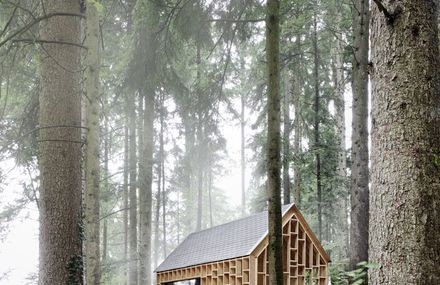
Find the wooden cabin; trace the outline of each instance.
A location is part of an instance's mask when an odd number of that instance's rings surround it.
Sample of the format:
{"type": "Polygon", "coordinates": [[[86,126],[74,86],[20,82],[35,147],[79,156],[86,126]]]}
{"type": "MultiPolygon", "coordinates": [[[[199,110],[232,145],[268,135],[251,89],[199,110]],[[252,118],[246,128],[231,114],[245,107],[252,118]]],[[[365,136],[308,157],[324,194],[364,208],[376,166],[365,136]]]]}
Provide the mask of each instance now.
{"type": "MultiPolygon", "coordinates": [[[[189,284],[202,285],[269,285],[267,244],[268,246],[268,213],[266,211],[228,223],[190,234],[158,267],[155,271],[157,285],[189,284]]],[[[282,208],[283,238],[283,252],[284,284],[291,285],[304,285],[309,284],[328,285],[328,265],[331,260],[297,208],[293,203],[282,208]]]]}

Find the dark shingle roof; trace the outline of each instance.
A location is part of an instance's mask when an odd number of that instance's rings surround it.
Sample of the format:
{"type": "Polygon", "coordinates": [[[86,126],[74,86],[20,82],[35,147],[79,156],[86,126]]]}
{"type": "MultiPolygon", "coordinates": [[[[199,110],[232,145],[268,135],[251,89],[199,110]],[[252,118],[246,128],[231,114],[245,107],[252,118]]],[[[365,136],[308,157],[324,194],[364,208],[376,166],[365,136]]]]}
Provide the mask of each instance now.
{"type": "MultiPolygon", "coordinates": [[[[267,211],[265,211],[254,215],[190,234],[159,266],[155,271],[159,272],[201,264],[211,262],[224,260],[249,255],[252,251],[262,240],[267,235],[268,225],[267,211]]],[[[283,206],[282,212],[283,216],[293,204],[283,206]]]]}

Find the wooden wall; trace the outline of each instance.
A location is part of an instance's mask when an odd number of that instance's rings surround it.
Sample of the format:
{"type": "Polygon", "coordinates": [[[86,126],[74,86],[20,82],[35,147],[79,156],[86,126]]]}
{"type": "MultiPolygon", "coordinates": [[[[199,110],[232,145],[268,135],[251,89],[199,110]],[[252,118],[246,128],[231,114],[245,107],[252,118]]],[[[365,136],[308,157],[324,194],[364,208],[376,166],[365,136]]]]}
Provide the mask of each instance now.
{"type": "MultiPolygon", "coordinates": [[[[321,255],[317,245],[308,233],[308,229],[305,228],[297,218],[294,214],[287,223],[283,227],[283,259],[284,285],[328,285],[328,264],[323,256],[321,255]]],[[[267,238],[262,244],[251,256],[257,265],[257,270],[253,273],[257,281],[255,285],[269,285],[269,276],[267,270],[268,265],[267,242],[267,238]]]]}
{"type": "Polygon", "coordinates": [[[211,263],[180,269],[157,273],[157,283],[158,285],[175,281],[192,279],[197,278],[201,278],[201,285],[221,285],[225,284],[236,285],[248,285],[254,283],[250,283],[250,261],[249,257],[244,257],[242,258],[237,258],[220,262],[211,263]]]}
{"type": "MultiPolygon", "coordinates": [[[[299,212],[295,208],[283,217],[283,251],[284,285],[328,285],[328,266],[329,258],[322,248],[314,235],[299,212]]],[[[161,285],[175,281],[177,281],[200,278],[202,285],[269,285],[268,264],[267,246],[268,242],[267,236],[249,256],[194,266],[186,268],[167,271],[157,273],[157,285],[161,285]]]]}

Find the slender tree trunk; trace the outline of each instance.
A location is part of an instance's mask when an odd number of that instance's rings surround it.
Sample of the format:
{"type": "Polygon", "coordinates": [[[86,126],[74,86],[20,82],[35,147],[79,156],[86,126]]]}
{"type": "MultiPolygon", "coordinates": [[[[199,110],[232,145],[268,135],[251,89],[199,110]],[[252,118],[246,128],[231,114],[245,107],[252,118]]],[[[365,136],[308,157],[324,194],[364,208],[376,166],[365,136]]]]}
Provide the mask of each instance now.
{"type": "Polygon", "coordinates": [[[85,216],[85,260],[86,284],[96,285],[100,284],[100,236],[100,224],[99,220],[100,204],[100,166],[99,155],[100,149],[99,126],[99,96],[99,72],[100,68],[99,51],[99,16],[97,8],[97,2],[93,0],[87,0],[86,17],[86,32],[85,43],[87,50],[85,61],[86,66],[85,73],[86,99],[86,117],[88,132],[87,132],[86,163],[86,191],[84,200],[85,216]]]}
{"type": "Polygon", "coordinates": [[[420,284],[429,285],[440,284],[440,159],[440,63],[438,33],[438,1],[404,0],[393,2],[384,2],[388,13],[373,5],[371,21],[372,91],[372,179],[370,199],[370,231],[369,248],[370,260],[377,262],[382,266],[370,272],[370,284],[420,284]]]}
{"type": "MultiPolygon", "coordinates": [[[[101,201],[107,203],[108,201],[108,196],[110,191],[109,182],[109,169],[110,153],[111,137],[109,131],[109,107],[107,96],[103,101],[104,125],[104,170],[103,168],[104,176],[104,190],[105,192],[103,196],[101,193],[101,201]]],[[[102,266],[106,265],[108,249],[108,219],[104,217],[103,224],[102,249],[102,256],[101,260],[102,266]]]]}
{"type": "MultiPolygon", "coordinates": [[[[40,58],[41,91],[39,99],[39,162],[41,185],[40,200],[39,285],[66,284],[82,284],[82,259],[81,216],[81,188],[82,184],[81,159],[81,101],[80,58],[81,48],[71,45],[63,45],[54,43],[44,43],[40,58]]],[[[60,39],[69,43],[81,44],[80,35],[80,18],[76,16],[58,16],[49,18],[41,22],[40,38],[49,41],[56,41],[60,39]]],[[[80,2],[73,0],[45,1],[43,3],[47,13],[65,12],[80,15],[80,2]]]]}
{"type": "Polygon", "coordinates": [[[290,204],[290,193],[291,195],[290,186],[290,176],[289,172],[290,158],[290,131],[291,127],[290,120],[290,87],[288,75],[287,71],[284,80],[284,89],[283,120],[284,127],[283,132],[283,162],[282,160],[283,167],[283,186],[284,204],[290,204]]]}
{"type": "Polygon", "coordinates": [[[140,205],[141,211],[140,219],[141,221],[140,244],[140,284],[151,284],[151,237],[152,231],[151,227],[152,213],[152,173],[153,163],[154,133],[153,125],[154,119],[154,90],[152,87],[145,97],[144,128],[144,148],[142,160],[141,177],[140,205]]]}
{"type": "Polygon", "coordinates": [[[301,154],[301,120],[300,118],[301,114],[300,112],[301,108],[300,104],[301,100],[301,87],[300,62],[299,55],[301,51],[301,36],[299,33],[296,38],[296,52],[298,56],[295,60],[296,69],[294,73],[293,87],[294,89],[294,117],[294,130],[295,134],[294,139],[294,157],[295,155],[294,164],[294,183],[295,203],[298,207],[300,205],[301,191],[301,183],[300,162],[301,154]]]}
{"type": "MultiPolygon", "coordinates": [[[[319,240],[322,240],[322,194],[321,169],[320,146],[320,139],[319,141],[320,133],[319,129],[320,121],[320,101],[319,78],[319,53],[318,46],[317,23],[317,15],[315,9],[313,20],[313,42],[314,64],[313,72],[314,88],[314,114],[315,119],[314,126],[314,142],[316,165],[316,176],[317,198],[318,225],[318,236],[319,240]]],[[[317,1],[315,1],[315,2],[317,6],[317,1]]]]}
{"type": "Polygon", "coordinates": [[[208,191],[209,199],[210,217],[210,227],[213,227],[213,213],[212,196],[212,189],[213,185],[212,172],[212,163],[210,160],[208,171],[209,171],[208,176],[208,191]]]}
{"type": "Polygon", "coordinates": [[[197,43],[197,56],[196,60],[197,64],[197,96],[199,103],[197,134],[198,152],[198,162],[197,160],[198,170],[197,178],[198,183],[197,190],[198,188],[197,203],[197,216],[196,231],[200,231],[202,228],[203,206],[203,153],[204,151],[203,146],[204,142],[203,133],[203,127],[202,123],[203,117],[201,109],[202,99],[200,83],[201,83],[201,64],[200,45],[201,44],[197,43]]]}
{"type": "Polygon", "coordinates": [[[154,108],[156,95],[156,89],[157,85],[156,80],[157,75],[156,62],[158,28],[159,20],[159,10],[157,5],[157,1],[139,1],[136,7],[136,13],[139,26],[136,35],[138,54],[138,60],[143,61],[142,71],[140,75],[141,84],[145,102],[145,110],[143,118],[143,132],[142,136],[144,141],[141,169],[141,185],[139,199],[140,197],[140,221],[141,227],[139,244],[140,272],[140,284],[152,284],[152,276],[151,268],[152,260],[151,248],[152,240],[152,194],[153,172],[154,132],[154,116],[155,112],[154,108]]]}
{"type": "Polygon", "coordinates": [[[352,156],[351,179],[351,214],[350,237],[350,262],[349,267],[352,271],[360,261],[368,261],[368,246],[369,202],[369,169],[368,164],[369,160],[368,153],[368,61],[369,39],[369,0],[356,0],[353,12],[353,47],[354,47],[352,79],[353,102],[352,113],[352,156]]]}
{"type": "MultiPolygon", "coordinates": [[[[242,216],[245,216],[246,212],[246,197],[245,172],[246,168],[245,151],[245,125],[246,127],[245,118],[245,111],[246,97],[244,91],[241,95],[241,110],[240,114],[241,140],[241,212],[242,216]]],[[[242,64],[242,67],[244,67],[244,64],[242,64]]],[[[211,172],[210,175],[211,177],[211,172]]]]}
{"type": "Polygon", "coordinates": [[[282,227],[281,204],[281,182],[280,171],[281,165],[280,152],[281,148],[280,135],[280,99],[279,54],[279,39],[280,35],[279,18],[280,0],[267,0],[266,28],[266,50],[268,87],[267,94],[268,129],[267,138],[267,167],[268,175],[267,186],[269,202],[268,206],[269,240],[268,250],[269,258],[269,283],[273,285],[283,285],[282,227]]]}
{"type": "Polygon", "coordinates": [[[128,282],[129,285],[138,285],[138,267],[137,262],[138,258],[137,249],[137,164],[136,141],[136,113],[134,110],[136,110],[135,101],[135,94],[132,94],[129,98],[129,106],[128,110],[132,110],[129,115],[129,175],[130,179],[129,192],[129,259],[128,282]]]}
{"type": "Polygon", "coordinates": [[[165,160],[165,153],[164,148],[165,144],[164,140],[165,114],[165,108],[164,104],[165,96],[163,93],[161,97],[160,108],[160,132],[159,136],[160,144],[160,167],[159,171],[161,172],[162,192],[162,232],[163,236],[162,237],[163,257],[166,258],[167,256],[167,240],[166,217],[166,191],[165,160]]]}
{"type": "MultiPolygon", "coordinates": [[[[109,170],[110,152],[111,138],[109,132],[108,107],[107,97],[104,102],[103,111],[105,115],[104,122],[104,170],[103,168],[104,175],[101,175],[101,180],[104,176],[104,189],[105,193],[103,196],[101,189],[100,194],[100,204],[108,202],[108,197],[110,189],[109,184],[109,170]]],[[[102,281],[102,268],[106,266],[108,255],[108,219],[104,217],[103,221],[102,232],[102,247],[100,275],[102,281]]],[[[102,208],[100,207],[101,211],[102,213],[102,208]]]]}
{"type": "Polygon", "coordinates": [[[155,213],[155,219],[154,240],[154,265],[155,269],[158,265],[159,251],[159,229],[160,219],[161,197],[161,185],[162,176],[161,178],[162,173],[160,163],[161,165],[161,160],[159,156],[159,163],[157,167],[158,175],[157,180],[158,178],[156,198],[155,213]]]}
{"type": "MultiPolygon", "coordinates": [[[[124,244],[124,249],[123,251],[125,264],[123,268],[124,284],[127,284],[128,279],[127,277],[128,269],[127,265],[128,257],[129,229],[128,217],[129,211],[129,193],[128,189],[129,187],[128,183],[129,171],[129,135],[128,120],[126,117],[126,125],[124,128],[124,163],[123,186],[123,198],[124,196],[123,205],[124,209],[123,214],[124,238],[123,240],[124,244]]],[[[128,112],[125,113],[128,114],[128,112]]]]}
{"type": "MultiPolygon", "coordinates": [[[[348,189],[346,157],[346,142],[345,107],[345,79],[343,59],[344,48],[342,39],[338,37],[334,42],[331,50],[332,56],[332,72],[335,96],[336,122],[336,130],[338,145],[337,172],[338,182],[334,189],[328,189],[331,191],[336,192],[337,198],[336,202],[332,206],[335,212],[336,218],[332,219],[333,225],[329,225],[333,228],[333,231],[329,230],[329,235],[337,234],[337,239],[343,239],[345,242],[345,247],[341,246],[343,256],[347,256],[349,248],[349,235],[346,231],[349,229],[348,220],[349,211],[348,210],[348,199],[349,193],[348,189]]],[[[334,25],[337,30],[341,31],[343,5],[341,0],[336,0],[333,7],[335,17],[334,21],[334,25]]],[[[330,235],[328,238],[332,238],[330,235]]]]}

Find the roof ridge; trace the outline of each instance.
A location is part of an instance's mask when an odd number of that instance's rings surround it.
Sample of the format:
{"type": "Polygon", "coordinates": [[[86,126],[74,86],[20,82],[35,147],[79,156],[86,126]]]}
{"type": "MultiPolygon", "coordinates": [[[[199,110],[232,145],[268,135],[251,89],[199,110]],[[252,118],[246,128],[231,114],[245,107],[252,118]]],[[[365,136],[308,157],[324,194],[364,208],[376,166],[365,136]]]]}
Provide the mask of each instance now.
{"type": "MultiPolygon", "coordinates": [[[[267,209],[262,211],[248,215],[249,216],[239,218],[222,224],[217,225],[207,228],[200,230],[201,231],[192,232],[186,237],[188,237],[191,235],[197,234],[206,231],[217,228],[218,227],[228,225],[228,224],[240,221],[263,214],[268,212],[268,210],[267,209]]],[[[280,208],[287,207],[287,210],[291,208],[292,205],[294,205],[294,203],[290,203],[290,204],[281,205],[282,207],[280,208]]],[[[282,212],[282,216],[284,213],[284,212],[282,212]]],[[[283,211],[283,209],[281,210],[283,211]]]]}

